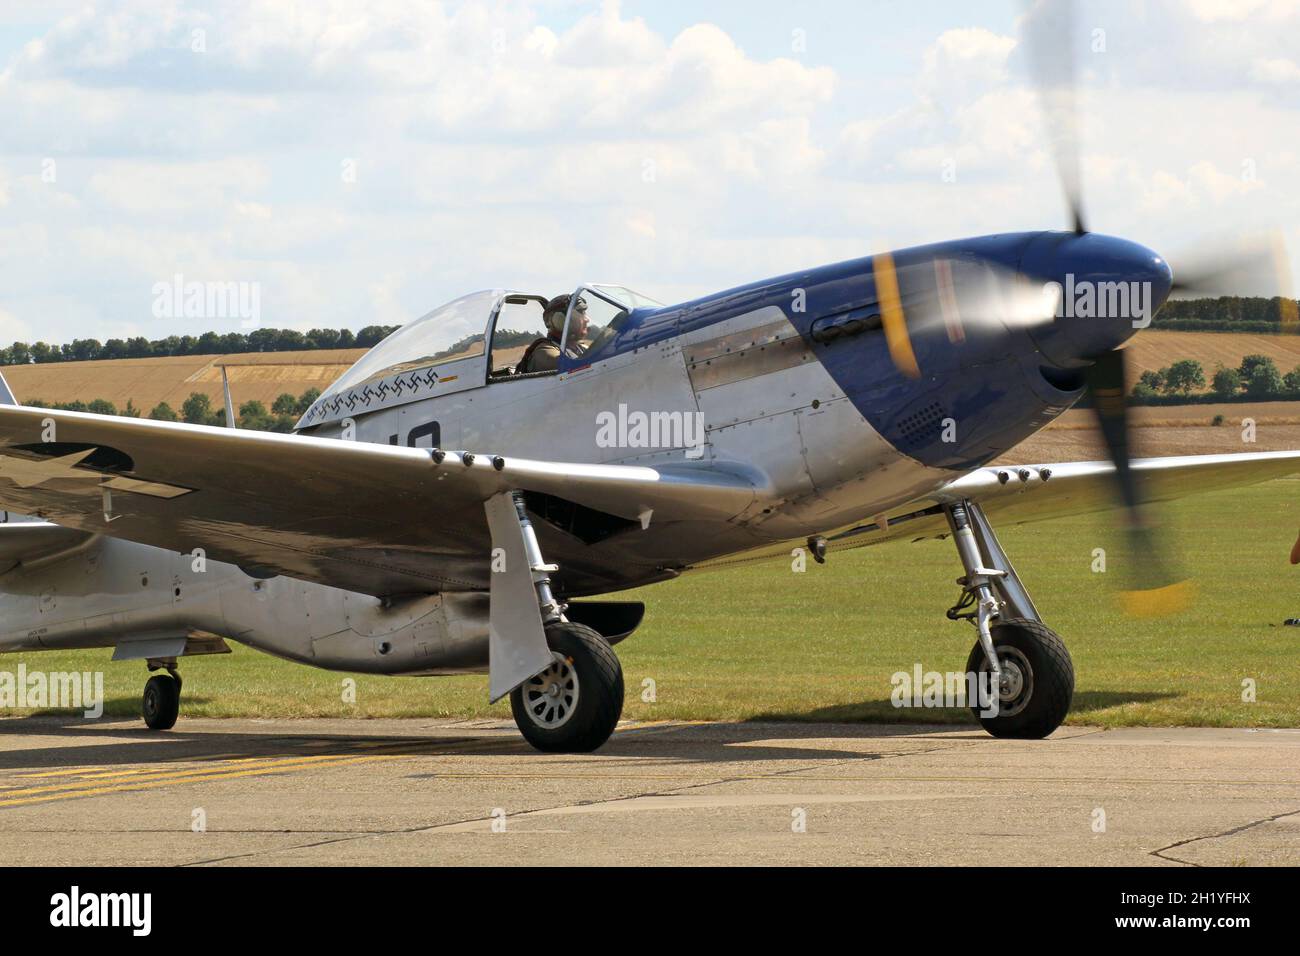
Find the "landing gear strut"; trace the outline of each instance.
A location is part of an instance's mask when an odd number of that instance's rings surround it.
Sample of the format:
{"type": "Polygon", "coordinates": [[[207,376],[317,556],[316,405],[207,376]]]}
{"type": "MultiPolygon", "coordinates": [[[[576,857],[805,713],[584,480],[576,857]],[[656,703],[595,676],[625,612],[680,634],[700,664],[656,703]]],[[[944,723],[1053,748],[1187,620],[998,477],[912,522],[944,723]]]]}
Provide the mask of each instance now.
{"type": "Polygon", "coordinates": [[[142,712],[146,725],[152,730],[165,730],[173,728],[178,716],[182,682],[174,660],[162,662],[151,660],[147,662],[149,670],[166,669],[168,674],[152,676],[146,683],[142,699],[142,712]]]}
{"type": "MultiPolygon", "coordinates": [[[[515,492],[488,501],[488,515],[494,544],[506,558],[504,570],[496,572],[491,590],[493,639],[502,638],[500,657],[503,672],[514,663],[517,647],[508,640],[512,634],[539,641],[524,648],[528,655],[499,690],[500,697],[509,691],[513,716],[522,735],[534,748],[546,752],[591,752],[605,743],[616,728],[623,707],[624,686],[620,663],[604,638],[590,627],[565,619],[566,606],[553,595],[549,574],[559,569],[545,562],[521,493],[515,492]],[[537,610],[524,614],[523,603],[536,601],[537,610]],[[503,613],[508,608],[519,613],[503,613]]],[[[491,682],[495,682],[498,660],[493,657],[491,682]]]]}
{"type": "Polygon", "coordinates": [[[964,588],[960,600],[947,612],[950,620],[972,620],[979,634],[967,662],[967,672],[981,676],[977,685],[993,690],[987,707],[973,700],[971,709],[986,731],[997,737],[1044,738],[1054,731],[1068,714],[1074,686],[1073,665],[1061,637],[1044,625],[979,505],[964,500],[944,508],[966,574],[956,582],[964,588]]]}

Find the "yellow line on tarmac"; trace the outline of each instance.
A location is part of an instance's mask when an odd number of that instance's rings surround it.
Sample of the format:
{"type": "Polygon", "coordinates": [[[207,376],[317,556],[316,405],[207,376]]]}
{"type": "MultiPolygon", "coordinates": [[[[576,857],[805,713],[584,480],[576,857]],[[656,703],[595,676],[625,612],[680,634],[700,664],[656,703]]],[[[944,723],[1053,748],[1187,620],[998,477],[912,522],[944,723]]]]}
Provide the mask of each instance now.
{"type": "Polygon", "coordinates": [[[80,781],[69,781],[36,787],[14,788],[0,792],[0,807],[116,792],[149,789],[172,783],[185,783],[208,780],[222,780],[267,773],[278,773],[315,767],[330,767],[362,761],[397,759],[406,756],[435,755],[438,750],[452,750],[479,743],[475,740],[459,740],[449,744],[434,740],[412,746],[409,741],[367,741],[371,750],[410,748],[418,753],[376,754],[358,754],[346,753],[239,758],[227,761],[226,765],[182,769],[137,767],[110,771],[101,767],[51,772],[40,776],[82,774],[80,781]],[[116,779],[122,782],[109,786],[96,786],[92,784],[116,779]]]}
{"type": "MultiPolygon", "coordinates": [[[[189,778],[219,777],[227,773],[246,770],[253,772],[264,768],[271,769],[284,766],[293,769],[304,768],[314,765],[327,765],[358,755],[338,754],[296,757],[262,758],[254,762],[246,761],[232,762],[233,766],[143,769],[132,769],[106,773],[84,780],[104,781],[115,778],[132,779],[143,783],[162,782],[178,777],[189,778]]],[[[51,793],[81,786],[77,781],[36,787],[31,787],[10,791],[6,796],[16,796],[51,793]]]]}
{"type": "Polygon", "coordinates": [[[93,772],[88,771],[83,773],[79,779],[84,780],[88,780],[106,778],[123,775],[136,775],[157,772],[146,767],[117,770],[97,770],[93,772]]]}
{"type": "Polygon", "coordinates": [[[355,763],[399,759],[399,755],[358,755],[337,757],[316,761],[289,760],[258,767],[246,767],[226,769],[184,771],[145,779],[138,779],[107,786],[80,786],[32,788],[30,792],[47,791],[30,796],[0,799],[0,807],[15,806],[88,796],[155,789],[172,784],[234,779],[249,776],[289,772],[318,766],[331,767],[355,763]]]}
{"type": "MultiPolygon", "coordinates": [[[[406,740],[357,742],[353,747],[372,751],[405,748],[413,752],[390,754],[365,753],[303,754],[268,757],[230,757],[223,766],[192,767],[187,769],[134,767],[111,770],[101,765],[17,774],[17,778],[34,779],[79,776],[80,780],[67,780],[38,786],[20,787],[0,785],[0,807],[25,805],[88,796],[155,789],[171,784],[226,780],[243,777],[414,756],[432,756],[480,747],[490,749],[518,743],[514,738],[483,737],[413,743],[406,740]]],[[[646,723],[619,731],[619,737],[651,734],[701,722],[670,721],[646,723]]],[[[447,774],[451,776],[472,776],[476,774],[447,774]]],[[[216,759],[212,757],[196,757],[203,760],[216,759]]]]}

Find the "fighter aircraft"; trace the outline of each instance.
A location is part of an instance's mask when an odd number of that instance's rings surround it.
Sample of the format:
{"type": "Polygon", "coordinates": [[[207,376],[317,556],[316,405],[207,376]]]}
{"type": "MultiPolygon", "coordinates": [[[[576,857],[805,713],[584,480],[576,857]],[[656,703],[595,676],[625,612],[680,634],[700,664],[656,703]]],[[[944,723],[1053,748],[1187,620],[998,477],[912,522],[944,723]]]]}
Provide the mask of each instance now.
{"type": "Polygon", "coordinates": [[[1185,598],[1185,588],[1140,518],[1146,503],[1300,472],[1300,451],[1129,460],[1122,346],[1172,293],[1220,280],[1233,263],[1176,281],[1166,260],[1140,244],[1087,231],[1068,137],[1058,153],[1074,228],[949,241],[812,268],[668,306],[614,284],[581,283],[558,310],[544,290],[479,292],[459,298],[402,327],[363,356],[305,412],[292,436],[24,407],[4,387],[0,409],[0,505],[28,519],[0,525],[0,651],[112,647],[114,660],[145,660],[144,721],[155,730],[174,726],[180,703],[179,658],[228,650],[227,639],[318,668],[396,676],[487,672],[490,700],[508,696],[521,734],[540,751],[593,751],[610,737],[625,696],[614,646],[638,628],[644,605],[606,596],[699,570],[804,551],[820,562],[860,545],[951,537],[959,556],[961,596],[947,616],[972,621],[977,633],[967,669],[990,674],[998,701],[978,718],[994,736],[1042,738],[1067,716],[1075,678],[1063,640],[1045,625],[994,532],[991,519],[1022,522],[1122,505],[1138,557],[1128,564],[1129,597],[1138,612],[1185,598]],[[1091,392],[1111,461],[988,465],[1091,392]],[[555,370],[529,371],[520,363],[527,344],[545,338],[560,347],[555,370]]]}

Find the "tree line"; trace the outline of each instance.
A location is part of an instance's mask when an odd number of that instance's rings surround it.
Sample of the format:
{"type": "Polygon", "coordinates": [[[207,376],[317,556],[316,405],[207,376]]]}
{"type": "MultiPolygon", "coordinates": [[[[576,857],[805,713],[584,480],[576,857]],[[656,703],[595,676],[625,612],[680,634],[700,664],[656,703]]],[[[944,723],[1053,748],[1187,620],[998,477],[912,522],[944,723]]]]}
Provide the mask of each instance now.
{"type": "MultiPolygon", "coordinates": [[[[357,348],[371,348],[399,326],[370,325],[355,333],[347,329],[312,329],[305,333],[286,329],[262,328],[251,331],[174,336],[151,340],[144,337],[113,338],[103,342],[93,338],[79,339],[60,345],[18,342],[0,350],[0,365],[10,365],[110,359],[357,348]]],[[[1280,298],[1225,296],[1216,298],[1168,301],[1153,320],[1151,328],[1167,330],[1245,332],[1300,332],[1300,324],[1294,320],[1300,307],[1296,300],[1280,298]]]]}
{"type": "MultiPolygon", "coordinates": [[[[283,393],[276,398],[269,410],[260,400],[251,400],[240,404],[236,419],[238,428],[285,433],[290,432],[300,417],[320,395],[319,389],[311,388],[295,398],[291,393],[283,393]]],[[[182,421],[192,424],[224,426],[226,422],[225,407],[214,408],[210,396],[204,393],[192,392],[178,412],[165,402],[158,403],[145,417],[161,421],[182,421]]],[[[142,417],[142,412],[129,398],[125,407],[119,411],[113,402],[103,399],[96,399],[90,402],[49,403],[39,400],[26,401],[27,406],[138,418],[142,417]]]]}
{"type": "Polygon", "coordinates": [[[38,364],[90,360],[292,351],[372,347],[399,326],[371,325],[355,333],[347,329],[312,329],[305,333],[286,329],[260,328],[248,332],[204,333],[198,336],[187,335],[151,340],[144,337],[112,338],[102,343],[95,338],[79,339],[60,345],[53,345],[40,341],[33,343],[15,342],[7,348],[0,348],[0,365],[38,364]]]}
{"type": "Polygon", "coordinates": [[[1154,318],[1150,328],[1161,330],[1243,332],[1256,333],[1300,333],[1300,323],[1296,320],[1300,312],[1300,304],[1297,300],[1280,297],[1257,297],[1223,296],[1224,297],[1167,301],[1154,318]]]}
{"type": "Polygon", "coordinates": [[[1245,355],[1239,366],[1234,368],[1219,364],[1208,381],[1202,363],[1193,359],[1181,359],[1164,368],[1142,372],[1130,395],[1136,404],[1160,404],[1178,400],[1187,401],[1195,399],[1216,401],[1300,399],[1300,365],[1283,375],[1272,358],[1261,354],[1245,355]]]}

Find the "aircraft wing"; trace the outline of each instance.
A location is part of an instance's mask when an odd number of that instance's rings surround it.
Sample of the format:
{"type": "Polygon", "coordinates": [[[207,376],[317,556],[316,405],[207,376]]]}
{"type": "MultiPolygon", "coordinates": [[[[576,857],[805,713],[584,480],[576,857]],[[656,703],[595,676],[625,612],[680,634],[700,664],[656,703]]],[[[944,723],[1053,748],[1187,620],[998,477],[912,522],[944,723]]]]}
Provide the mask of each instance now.
{"type": "MultiPolygon", "coordinates": [[[[933,495],[936,502],[950,502],[965,498],[978,502],[990,517],[998,516],[1003,523],[1016,523],[1110,509],[1117,506],[1113,463],[1106,461],[1015,466],[987,466],[951,482],[933,495]]],[[[1132,468],[1141,501],[1152,502],[1171,500],[1210,491],[1253,484],[1279,477],[1300,473],[1300,450],[1258,453],[1168,457],[1133,460],[1132,468]]]]}
{"type": "Polygon", "coordinates": [[[0,507],[45,519],[63,527],[112,536],[180,552],[202,548],[207,557],[235,564],[252,573],[280,574],[378,596],[487,586],[491,541],[483,503],[497,492],[513,489],[549,494],[631,521],[652,515],[655,522],[702,518],[725,519],[748,508],[757,494],[750,478],[691,461],[656,467],[560,463],[449,452],[439,464],[430,450],[5,405],[0,408],[0,507]]]}
{"type": "MultiPolygon", "coordinates": [[[[966,499],[979,503],[998,531],[1006,526],[1118,508],[1111,462],[1091,461],[1024,465],[987,465],[952,481],[928,495],[888,512],[883,523],[873,519],[826,534],[829,553],[890,541],[931,539],[950,532],[941,505],[966,499]]],[[[1300,474],[1300,450],[1257,453],[1166,457],[1133,460],[1132,467],[1142,501],[1158,502],[1300,474]]],[[[767,557],[789,557],[792,544],[788,542],[736,557],[707,562],[698,567],[724,566],[767,557]]]]}

